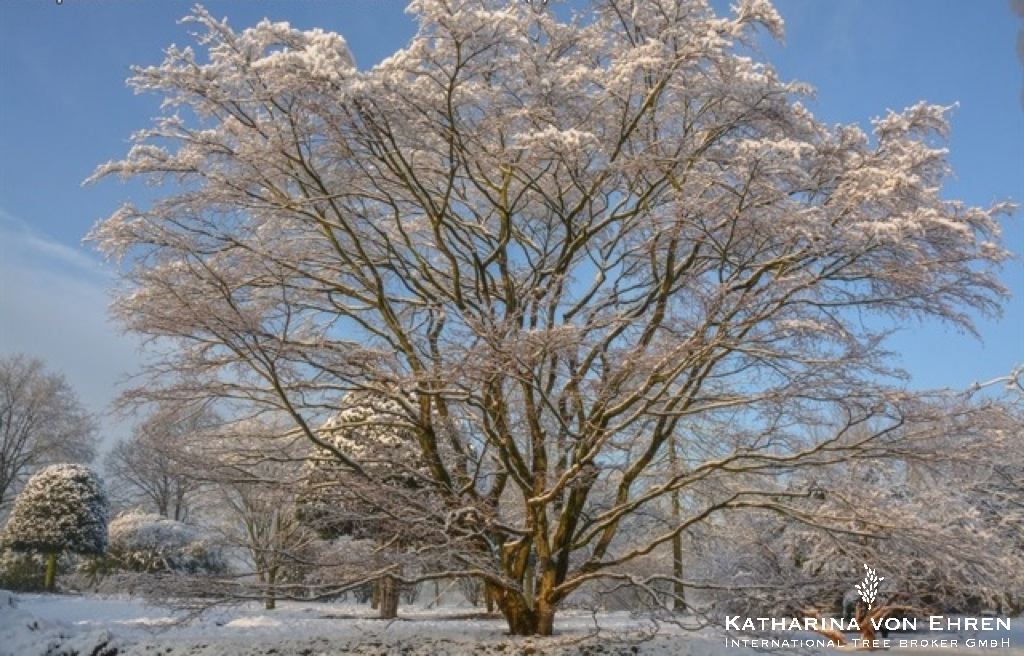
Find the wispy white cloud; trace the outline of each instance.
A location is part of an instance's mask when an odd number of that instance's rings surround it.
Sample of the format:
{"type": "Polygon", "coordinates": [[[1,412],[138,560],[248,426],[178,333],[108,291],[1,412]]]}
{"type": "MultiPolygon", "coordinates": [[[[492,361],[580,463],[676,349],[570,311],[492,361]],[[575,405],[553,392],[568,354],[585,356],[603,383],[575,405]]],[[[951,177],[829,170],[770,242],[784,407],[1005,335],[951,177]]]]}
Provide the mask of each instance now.
{"type": "MultiPolygon", "coordinates": [[[[91,411],[105,415],[118,392],[118,383],[137,368],[140,360],[134,340],[126,336],[107,318],[108,288],[113,281],[112,273],[94,256],[83,248],[66,244],[39,233],[9,213],[0,209],[0,354],[20,352],[41,358],[52,369],[62,371],[83,402],[91,411]]],[[[123,436],[127,431],[109,416],[104,416],[103,426],[108,438],[123,436]]]]}
{"type": "Polygon", "coordinates": [[[106,275],[99,260],[89,254],[80,247],[73,247],[37,233],[25,222],[4,209],[0,207],[0,250],[5,260],[12,258],[19,259],[31,258],[40,263],[58,264],[76,269],[82,272],[97,275],[106,275]]]}

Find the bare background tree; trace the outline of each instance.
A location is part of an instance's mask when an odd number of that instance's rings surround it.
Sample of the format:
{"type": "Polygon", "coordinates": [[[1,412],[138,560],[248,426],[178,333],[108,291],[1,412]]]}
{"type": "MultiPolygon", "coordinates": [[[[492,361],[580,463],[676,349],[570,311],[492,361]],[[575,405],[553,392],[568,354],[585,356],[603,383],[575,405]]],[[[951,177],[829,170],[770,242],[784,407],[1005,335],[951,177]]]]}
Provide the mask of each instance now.
{"type": "Polygon", "coordinates": [[[219,420],[214,414],[200,406],[185,406],[164,403],[134,429],[133,437],[117,442],[106,456],[104,466],[113,495],[123,505],[138,504],[165,517],[179,521],[188,520],[194,496],[200,488],[200,483],[189,470],[189,463],[194,460],[185,453],[194,439],[216,425],[219,420]]]}
{"type": "Polygon", "coordinates": [[[88,463],[95,457],[96,421],[82,406],[76,394],[60,373],[48,371],[40,360],[23,355],[0,356],[0,515],[6,512],[23,482],[35,469],[47,464],[67,462],[88,463]]]}
{"type": "MultiPolygon", "coordinates": [[[[417,576],[472,576],[484,581],[515,634],[551,634],[558,606],[600,580],[642,587],[629,568],[655,552],[667,553],[678,538],[738,513],[769,514],[780,526],[812,522],[813,470],[935,459],[947,445],[942,427],[984,425],[985,405],[907,391],[884,345],[894,321],[935,320],[970,332],[973,317],[998,314],[1005,292],[995,273],[1008,254],[999,243],[999,218],[1010,206],[972,207],[945,198],[947,109],[923,103],[874,120],[870,131],[818,122],[800,99],[809,90],[736,51],[759,27],[781,36],[782,21],[767,1],[746,0],[722,18],[701,1],[599,1],[568,23],[542,3],[414,2],[419,30],[408,46],[369,71],[358,71],[341,36],[265,22],[239,33],[200,8],[189,18],[208,57],[172,45],[161,65],[134,69],[133,88],[162,96],[166,113],[140,133],[125,159],[102,165],[94,177],[145,178],[163,191],[150,206],[124,205],[91,234],[108,256],[122,260],[125,286],[114,310],[126,327],[166,345],[129,399],[144,403],[173,398],[221,399],[243,417],[272,413],[370,486],[374,478],[350,451],[317,430],[354,391],[388,398],[412,433],[436,512],[415,514],[426,534],[454,542],[448,556],[417,576]],[[673,468],[665,469],[670,446],[678,447],[673,468]]],[[[853,529],[846,514],[817,513],[812,525],[839,546],[898,529],[867,518],[853,529]]],[[[376,512],[387,511],[395,495],[382,494],[376,512]]]]}
{"type": "Polygon", "coordinates": [[[208,427],[205,432],[192,434],[192,448],[179,459],[190,470],[193,480],[202,482],[204,491],[202,507],[203,521],[220,539],[220,544],[236,556],[235,572],[224,589],[225,596],[236,599],[261,599],[266,610],[275,609],[278,598],[303,598],[305,587],[301,585],[314,568],[330,568],[315,533],[299,520],[295,496],[302,469],[305,443],[286,435],[279,422],[249,420],[208,427]]]}

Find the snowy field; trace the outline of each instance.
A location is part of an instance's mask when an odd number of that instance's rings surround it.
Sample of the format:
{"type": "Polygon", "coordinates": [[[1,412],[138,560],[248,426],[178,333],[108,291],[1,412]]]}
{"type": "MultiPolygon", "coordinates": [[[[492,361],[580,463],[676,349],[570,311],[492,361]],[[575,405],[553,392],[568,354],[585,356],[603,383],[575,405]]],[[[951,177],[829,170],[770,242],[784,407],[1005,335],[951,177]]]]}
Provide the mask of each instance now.
{"type": "MultiPolygon", "coordinates": [[[[407,609],[399,620],[388,622],[370,617],[368,607],[345,604],[285,603],[270,613],[256,605],[211,611],[196,620],[184,623],[176,612],[125,597],[18,594],[0,592],[0,656],[69,655],[92,656],[157,655],[272,655],[283,656],[419,654],[616,654],[712,656],[766,652],[727,646],[724,633],[719,630],[685,631],[673,625],[660,625],[622,613],[562,612],[554,638],[512,638],[506,635],[503,620],[457,608],[407,609]]],[[[895,652],[919,655],[984,653],[1024,655],[1024,632],[1018,617],[1010,634],[1010,649],[891,649],[895,652]]],[[[960,644],[972,635],[928,634],[933,638],[959,638],[960,644]]],[[[786,649],[785,653],[830,653],[823,651],[786,649]]],[[[792,634],[791,638],[817,638],[810,634],[792,634]]]]}

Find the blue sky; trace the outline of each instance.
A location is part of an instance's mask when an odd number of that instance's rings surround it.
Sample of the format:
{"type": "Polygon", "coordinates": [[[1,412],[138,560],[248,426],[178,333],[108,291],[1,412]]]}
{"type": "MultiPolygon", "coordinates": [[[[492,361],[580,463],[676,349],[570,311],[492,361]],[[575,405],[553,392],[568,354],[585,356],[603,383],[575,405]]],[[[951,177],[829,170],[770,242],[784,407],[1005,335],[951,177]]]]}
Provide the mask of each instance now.
{"type": "MultiPolygon", "coordinates": [[[[105,318],[105,305],[112,274],[80,240],[92,225],[126,199],[144,200],[147,190],[110,181],[84,188],[79,184],[100,163],[125,153],[129,133],[144,126],[157,110],[158,98],[134,95],[123,85],[130,65],[157,63],[166,44],[189,42],[185,27],[176,23],[193,3],[179,0],[63,0],[1,0],[0,5],[0,354],[23,350],[64,371],[89,406],[99,412],[116,393],[116,381],[137,365],[136,345],[105,318]]],[[[818,91],[811,109],[826,122],[860,122],[923,99],[944,104],[957,103],[950,146],[955,173],[946,194],[979,205],[1009,198],[1024,203],[1024,110],[1021,103],[1022,67],[1014,51],[1020,23],[1006,0],[836,0],[776,0],[776,5],[786,21],[786,44],[764,43],[762,53],[787,78],[810,82],[818,91]]],[[[1024,266],[1019,259],[1007,265],[1002,277],[1014,294],[1001,321],[979,321],[981,340],[932,324],[907,326],[891,343],[916,387],[961,386],[1003,374],[1024,358],[1024,266]]],[[[344,34],[361,67],[369,67],[403,45],[414,29],[398,0],[252,0],[244,2],[210,1],[205,6],[242,28],[265,16],[304,28],[320,27],[344,34]]],[[[1024,217],[1019,215],[1006,224],[1005,241],[1015,253],[1024,254],[1024,217]]],[[[107,420],[107,429],[120,434],[126,429],[107,420]]]]}

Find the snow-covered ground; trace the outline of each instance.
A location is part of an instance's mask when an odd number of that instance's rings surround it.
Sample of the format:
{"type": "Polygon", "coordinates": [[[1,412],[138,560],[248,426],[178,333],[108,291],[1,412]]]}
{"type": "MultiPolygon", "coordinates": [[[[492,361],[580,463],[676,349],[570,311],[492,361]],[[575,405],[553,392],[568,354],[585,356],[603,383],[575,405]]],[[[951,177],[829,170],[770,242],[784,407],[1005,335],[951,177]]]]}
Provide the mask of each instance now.
{"type": "MultiPolygon", "coordinates": [[[[129,598],[57,595],[13,595],[0,591],[0,656],[36,656],[62,654],[88,656],[165,655],[169,656],[206,655],[240,656],[244,655],[307,656],[351,654],[375,655],[458,654],[626,654],[696,656],[764,653],[727,646],[725,634],[719,630],[686,631],[674,625],[658,624],[623,613],[564,612],[558,617],[556,638],[513,638],[506,635],[503,620],[458,608],[406,609],[399,620],[388,622],[373,618],[366,607],[347,604],[282,603],[276,611],[266,611],[256,605],[215,610],[184,624],[179,613],[129,598]]],[[[894,649],[890,651],[924,656],[978,653],[1024,656],[1024,619],[1014,619],[1010,649],[894,649]]],[[[793,634],[790,638],[821,638],[810,634],[793,634]]],[[[788,653],[824,653],[815,651],[786,649],[788,653]]],[[[958,636],[927,634],[931,638],[958,636]]]]}

